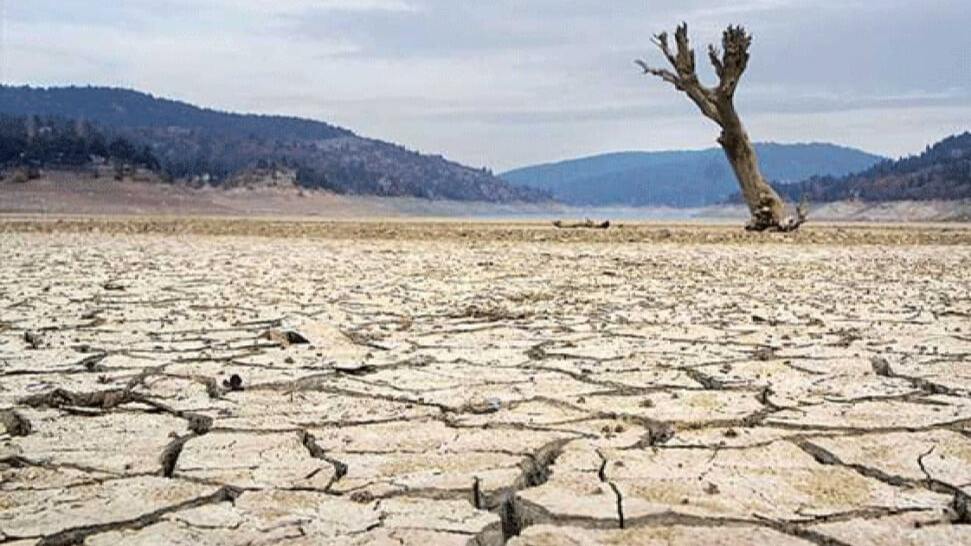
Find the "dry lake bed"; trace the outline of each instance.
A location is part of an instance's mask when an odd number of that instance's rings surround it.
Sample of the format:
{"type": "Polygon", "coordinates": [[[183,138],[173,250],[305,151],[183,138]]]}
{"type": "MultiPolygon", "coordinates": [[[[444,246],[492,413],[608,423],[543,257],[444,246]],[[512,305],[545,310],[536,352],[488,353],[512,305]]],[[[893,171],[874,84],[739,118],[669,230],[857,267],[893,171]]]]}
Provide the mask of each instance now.
{"type": "Polygon", "coordinates": [[[813,226],[796,235],[746,235],[738,227],[641,224],[600,231],[558,230],[543,224],[408,222],[306,222],[115,218],[0,219],[0,544],[452,544],[509,545],[616,544],[971,544],[971,229],[958,226],[813,226]]]}

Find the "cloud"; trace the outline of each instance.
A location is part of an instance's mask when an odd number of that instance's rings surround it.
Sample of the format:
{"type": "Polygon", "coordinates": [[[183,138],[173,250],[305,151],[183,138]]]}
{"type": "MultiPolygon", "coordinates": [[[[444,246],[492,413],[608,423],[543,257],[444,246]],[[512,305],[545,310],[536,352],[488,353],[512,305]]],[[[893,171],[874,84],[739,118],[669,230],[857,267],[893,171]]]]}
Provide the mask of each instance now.
{"type": "Polygon", "coordinates": [[[286,13],[316,11],[378,12],[412,12],[418,9],[415,5],[403,0],[259,0],[215,0],[225,8],[247,11],[259,11],[267,13],[286,13]]]}

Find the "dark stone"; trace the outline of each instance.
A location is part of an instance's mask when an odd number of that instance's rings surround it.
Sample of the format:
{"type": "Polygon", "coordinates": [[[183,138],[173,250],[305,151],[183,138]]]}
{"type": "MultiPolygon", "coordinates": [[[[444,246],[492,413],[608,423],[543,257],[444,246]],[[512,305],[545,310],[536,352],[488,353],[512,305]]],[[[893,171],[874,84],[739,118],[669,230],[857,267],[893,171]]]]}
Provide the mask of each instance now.
{"type": "Polygon", "coordinates": [[[9,410],[0,412],[0,423],[2,423],[8,434],[12,436],[26,436],[32,431],[31,422],[14,410],[9,410]]]}
{"type": "Polygon", "coordinates": [[[242,377],[237,374],[232,374],[229,379],[223,381],[223,385],[231,391],[236,391],[236,392],[244,390],[242,377]]]}

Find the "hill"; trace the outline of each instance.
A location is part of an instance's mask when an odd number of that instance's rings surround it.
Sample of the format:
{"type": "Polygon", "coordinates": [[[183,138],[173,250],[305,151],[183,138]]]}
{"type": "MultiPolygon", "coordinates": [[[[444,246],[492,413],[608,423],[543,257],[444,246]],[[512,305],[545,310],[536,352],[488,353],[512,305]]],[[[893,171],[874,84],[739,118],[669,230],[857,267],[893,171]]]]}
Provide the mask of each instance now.
{"type": "Polygon", "coordinates": [[[55,116],[88,122],[98,127],[109,137],[130,140],[136,147],[147,147],[169,178],[192,180],[219,185],[249,171],[263,169],[272,164],[296,171],[299,183],[305,187],[331,190],[338,193],[494,202],[544,201],[550,198],[545,192],[511,186],[485,169],[473,169],[434,155],[424,155],[395,144],[361,137],[348,130],[322,122],[291,117],[228,113],[208,109],[131,90],[99,87],[40,88],[0,86],[0,112],[15,116],[55,116]]]}
{"type": "MultiPolygon", "coordinates": [[[[599,206],[608,205],[696,207],[722,202],[739,188],[730,167],[720,148],[713,148],[699,151],[631,152],[609,154],[514,170],[499,176],[515,185],[546,190],[565,203],[582,206],[599,206]]],[[[756,144],[764,173],[769,179],[781,184],[800,181],[815,175],[841,175],[862,170],[880,162],[883,158],[857,150],[829,144],[756,144]]]]}
{"type": "Polygon", "coordinates": [[[893,161],[887,160],[861,172],[841,177],[826,176],[813,178],[796,184],[781,185],[776,188],[793,200],[804,194],[813,202],[829,202],[852,199],[873,202],[908,200],[918,201],[971,199],[971,133],[966,132],[945,139],[929,147],[921,154],[893,161]]]}

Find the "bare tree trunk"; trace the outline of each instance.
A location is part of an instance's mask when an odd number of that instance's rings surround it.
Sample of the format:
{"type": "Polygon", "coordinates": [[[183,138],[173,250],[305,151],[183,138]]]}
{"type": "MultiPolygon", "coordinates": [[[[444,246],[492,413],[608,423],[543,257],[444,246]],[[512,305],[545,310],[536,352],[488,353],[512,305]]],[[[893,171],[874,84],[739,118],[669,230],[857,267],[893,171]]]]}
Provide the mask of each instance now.
{"type": "Polygon", "coordinates": [[[723,34],[723,55],[713,46],[709,46],[709,59],[720,79],[718,87],[708,88],[700,83],[695,70],[695,54],[688,42],[687,25],[683,23],[675,30],[676,52],[670,48],[667,32],[655,36],[654,41],[675,71],[652,68],[642,61],[636,61],[646,73],[662,78],[687,95],[699,108],[704,115],[719,125],[722,131],[718,141],[732,167],[751,214],[747,229],[757,231],[773,230],[792,231],[799,227],[806,219],[805,203],[800,204],[795,216],[788,215],[784,202],[761,174],[757,156],[734,105],[734,93],[748,63],[751,38],[742,27],[729,27],[723,34]]]}
{"type": "Polygon", "coordinates": [[[785,205],[777,193],[765,180],[761,173],[756,152],[740,123],[736,128],[723,130],[719,141],[732,167],[750,211],[751,218],[748,229],[761,230],[782,226],[786,216],[785,205]]]}

